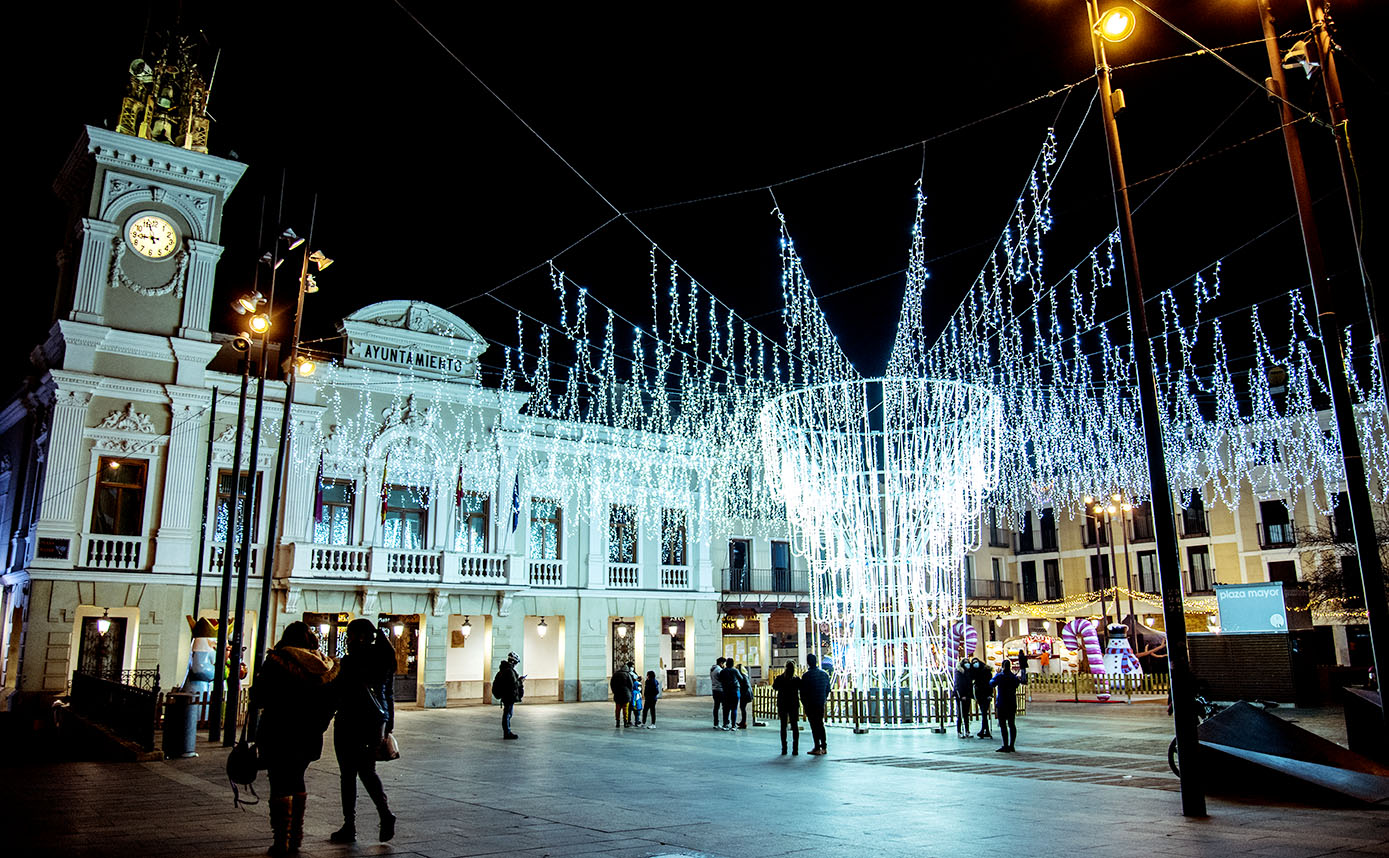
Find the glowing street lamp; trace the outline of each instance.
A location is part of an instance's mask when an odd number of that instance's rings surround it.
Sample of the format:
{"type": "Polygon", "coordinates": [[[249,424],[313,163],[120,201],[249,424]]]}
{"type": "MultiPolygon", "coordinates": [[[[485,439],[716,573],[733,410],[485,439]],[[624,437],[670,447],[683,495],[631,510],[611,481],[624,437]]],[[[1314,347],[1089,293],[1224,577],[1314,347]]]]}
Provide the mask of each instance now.
{"type": "Polygon", "coordinates": [[[1132,34],[1135,28],[1135,17],[1132,11],[1123,6],[1114,6],[1102,13],[1095,27],[1095,31],[1099,36],[1107,41],[1114,43],[1122,42],[1132,34]]]}

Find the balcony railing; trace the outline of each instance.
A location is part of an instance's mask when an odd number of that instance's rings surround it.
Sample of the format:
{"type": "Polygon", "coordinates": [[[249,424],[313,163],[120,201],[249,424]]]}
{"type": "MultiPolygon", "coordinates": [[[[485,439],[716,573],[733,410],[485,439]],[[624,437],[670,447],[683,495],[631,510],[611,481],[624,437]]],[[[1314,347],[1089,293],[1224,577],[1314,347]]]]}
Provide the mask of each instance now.
{"type": "MultiPolygon", "coordinates": [[[[218,574],[223,570],[226,554],[226,546],[220,543],[214,543],[209,547],[208,562],[206,569],[208,573],[218,574]]],[[[261,553],[258,545],[251,545],[250,564],[249,568],[252,575],[260,574],[260,561],[261,553]]],[[[232,556],[233,570],[239,570],[241,561],[241,554],[240,545],[233,547],[232,556]]]]}
{"type": "Polygon", "coordinates": [[[529,564],[528,585],[532,587],[565,587],[565,577],[566,565],[563,559],[539,559],[531,558],[529,564]]]}
{"type": "Polygon", "coordinates": [[[99,534],[82,534],[80,554],[82,565],[87,568],[106,570],[144,570],[149,568],[148,538],[141,536],[126,536],[99,534]]]}
{"type": "MultiPolygon", "coordinates": [[[[396,581],[441,584],[474,584],[496,586],[511,583],[508,556],[501,554],[478,554],[443,551],[396,549],[362,546],[345,546],[290,543],[289,548],[292,554],[288,575],[296,578],[331,579],[358,581],[396,581]]],[[[212,554],[215,561],[222,556],[222,546],[214,546],[212,554]]]]}
{"type": "Polygon", "coordinates": [[[1290,523],[1266,523],[1260,522],[1258,528],[1260,548],[1264,550],[1287,548],[1294,547],[1297,543],[1295,526],[1290,523]]]}
{"type": "Polygon", "coordinates": [[[1181,525],[1182,537],[1186,538],[1195,537],[1205,537],[1210,535],[1209,514],[1203,510],[1183,510],[1179,518],[1181,525]]]}
{"type": "Polygon", "coordinates": [[[689,590],[691,581],[690,570],[688,566],[663,565],[659,567],[660,577],[660,589],[667,590],[689,590]]]}
{"type": "Polygon", "coordinates": [[[801,569],[779,568],[765,569],[725,568],[722,573],[722,591],[732,593],[783,593],[808,594],[808,571],[801,569]]]}
{"type": "Polygon", "coordinates": [[[1111,589],[1117,586],[1117,580],[1113,575],[1106,578],[1096,578],[1090,577],[1086,579],[1086,588],[1087,592],[1094,592],[1111,589]]]}
{"type": "Polygon", "coordinates": [[[1016,582],[991,579],[966,579],[966,597],[971,598],[1004,599],[1011,600],[1016,597],[1017,587],[1016,582]]]}
{"type": "Polygon", "coordinates": [[[640,579],[640,568],[638,564],[632,563],[609,563],[607,565],[607,587],[615,589],[635,589],[639,587],[640,579]]]}
{"type": "Polygon", "coordinates": [[[1058,550],[1058,538],[1055,530],[1043,530],[1039,532],[1040,543],[1037,538],[1038,534],[1015,534],[1015,554],[1025,554],[1047,552],[1054,552],[1058,550]]]}

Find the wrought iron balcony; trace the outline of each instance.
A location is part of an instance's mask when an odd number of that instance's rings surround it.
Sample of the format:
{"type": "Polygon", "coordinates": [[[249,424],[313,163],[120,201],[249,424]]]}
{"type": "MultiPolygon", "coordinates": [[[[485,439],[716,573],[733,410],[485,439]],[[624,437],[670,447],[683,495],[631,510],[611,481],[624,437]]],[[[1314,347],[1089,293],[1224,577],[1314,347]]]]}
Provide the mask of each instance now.
{"type": "Polygon", "coordinates": [[[780,568],[764,569],[753,569],[745,568],[735,569],[725,568],[722,572],[722,591],[728,593],[775,593],[808,594],[808,571],[801,569],[780,568]]]}

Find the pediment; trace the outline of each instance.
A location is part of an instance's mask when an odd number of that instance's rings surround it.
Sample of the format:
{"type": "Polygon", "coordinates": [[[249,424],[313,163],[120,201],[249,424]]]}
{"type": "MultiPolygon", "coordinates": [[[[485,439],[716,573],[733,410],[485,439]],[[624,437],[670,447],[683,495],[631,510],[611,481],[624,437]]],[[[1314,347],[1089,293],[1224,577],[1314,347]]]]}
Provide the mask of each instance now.
{"type": "Polygon", "coordinates": [[[386,370],[472,384],[478,384],[477,359],[488,347],[486,340],[461,318],[444,309],[423,301],[391,300],[376,303],[360,309],[343,320],[341,327],[348,337],[345,365],[386,370]]]}

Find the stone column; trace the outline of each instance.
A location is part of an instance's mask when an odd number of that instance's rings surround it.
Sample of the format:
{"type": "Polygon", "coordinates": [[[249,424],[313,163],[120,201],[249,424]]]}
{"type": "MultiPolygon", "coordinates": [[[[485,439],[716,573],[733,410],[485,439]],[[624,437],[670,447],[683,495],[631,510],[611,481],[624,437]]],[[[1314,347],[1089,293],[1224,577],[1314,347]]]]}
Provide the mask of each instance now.
{"type": "Polygon", "coordinates": [[[797,630],[797,659],[799,665],[804,666],[807,653],[806,624],[807,614],[801,613],[794,613],[797,630]]]}
{"type": "Polygon", "coordinates": [[[186,338],[206,341],[210,340],[209,325],[212,296],[216,267],[223,250],[220,245],[189,239],[187,251],[190,257],[187,264],[182,317],[179,335],[186,338]]]}
{"type": "Polygon", "coordinates": [[[712,548],[707,506],[708,489],[706,480],[701,480],[696,493],[695,505],[696,511],[696,536],[693,543],[698,547],[698,559],[696,560],[694,590],[707,592],[719,589],[719,583],[715,581],[712,558],[713,552],[712,548]]]}
{"type": "Polygon", "coordinates": [[[78,227],[81,243],[80,259],[74,285],[72,320],[100,325],[104,324],[104,295],[110,281],[113,249],[119,229],[115,224],[90,218],[82,218],[78,227]]]}
{"type": "MultiPolygon", "coordinates": [[[[491,659],[489,663],[484,664],[484,677],[489,680],[494,676],[502,660],[506,659],[508,652],[515,651],[520,655],[523,648],[523,618],[518,611],[512,610],[508,599],[499,596],[498,614],[492,619],[491,638],[491,659]]],[[[489,702],[493,702],[489,695],[489,702]]]]}
{"type": "Polygon", "coordinates": [[[201,498],[207,468],[201,453],[207,439],[198,415],[207,413],[209,402],[206,392],[165,387],[170,399],[170,438],[167,448],[159,526],[155,534],[154,572],[190,574],[196,561],[192,558],[193,513],[201,498]]]}
{"type": "Polygon", "coordinates": [[[423,675],[422,684],[423,689],[422,704],[424,708],[445,708],[447,703],[447,692],[446,669],[448,650],[448,629],[447,596],[436,597],[444,602],[445,613],[439,616],[437,609],[422,617],[422,650],[420,654],[423,675]]]}
{"type": "Polygon", "coordinates": [[[590,589],[601,590],[606,588],[606,556],[607,537],[606,530],[609,520],[609,510],[605,508],[600,494],[595,488],[590,499],[592,505],[589,524],[589,541],[587,557],[587,580],[578,582],[580,586],[585,586],[590,589]]]}
{"type": "Polygon", "coordinates": [[[764,680],[770,679],[771,674],[769,624],[770,613],[757,613],[757,617],[759,624],[758,644],[762,676],[764,680]]]}
{"type": "Polygon", "coordinates": [[[577,669],[575,673],[578,683],[578,699],[582,701],[595,700],[606,700],[608,696],[606,647],[609,612],[607,599],[580,596],[578,610],[579,618],[576,651],[577,669]]]}

